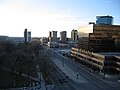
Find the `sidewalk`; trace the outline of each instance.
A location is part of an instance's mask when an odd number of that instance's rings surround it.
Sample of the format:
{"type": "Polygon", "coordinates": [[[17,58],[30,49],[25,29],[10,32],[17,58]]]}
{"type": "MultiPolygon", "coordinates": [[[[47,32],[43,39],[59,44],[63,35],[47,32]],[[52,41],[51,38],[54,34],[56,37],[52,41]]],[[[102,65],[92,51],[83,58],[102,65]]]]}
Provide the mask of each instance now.
{"type": "MultiPolygon", "coordinates": [[[[23,87],[17,88],[10,88],[5,90],[46,90],[45,84],[42,74],[39,72],[37,72],[38,76],[37,78],[30,76],[29,77],[29,78],[34,80],[38,81],[42,80],[40,81],[42,82],[37,85],[33,85],[30,87],[31,86],[27,87],[23,87]]],[[[28,77],[26,74],[22,74],[22,76],[27,77],[28,77]]],[[[39,66],[37,64],[36,68],[39,69],[39,66]]]]}
{"type": "MultiPolygon", "coordinates": [[[[46,90],[46,88],[44,80],[42,75],[41,72],[37,72],[38,76],[37,80],[38,78],[39,82],[41,80],[40,84],[39,85],[40,89],[37,90],[46,90]]],[[[36,67],[38,70],[39,71],[40,70],[39,65],[36,65],[36,67]]]]}

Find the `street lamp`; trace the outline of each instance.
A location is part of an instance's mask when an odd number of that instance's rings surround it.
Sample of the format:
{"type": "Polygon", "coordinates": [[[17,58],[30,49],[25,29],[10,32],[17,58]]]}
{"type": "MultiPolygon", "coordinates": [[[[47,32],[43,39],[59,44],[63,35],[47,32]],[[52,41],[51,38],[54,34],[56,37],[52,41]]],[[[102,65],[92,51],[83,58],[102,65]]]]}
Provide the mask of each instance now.
{"type": "Polygon", "coordinates": [[[64,58],[62,61],[62,65],[64,68],[64,58]]]}
{"type": "Polygon", "coordinates": [[[77,56],[76,67],[77,71],[76,76],[77,74],[77,80],[79,76],[78,71],[78,66],[77,61],[79,61],[79,54],[78,56],[79,52],[77,52],[77,56]]]}

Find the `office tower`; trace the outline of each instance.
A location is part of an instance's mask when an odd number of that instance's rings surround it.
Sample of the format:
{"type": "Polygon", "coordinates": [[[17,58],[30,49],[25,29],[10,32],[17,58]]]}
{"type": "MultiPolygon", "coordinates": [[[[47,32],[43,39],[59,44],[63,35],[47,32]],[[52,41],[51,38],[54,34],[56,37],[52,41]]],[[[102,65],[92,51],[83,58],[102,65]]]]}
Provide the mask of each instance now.
{"type": "Polygon", "coordinates": [[[49,31],[49,37],[51,37],[51,33],[53,32],[49,31]]]}
{"type": "Polygon", "coordinates": [[[66,31],[62,31],[61,33],[60,31],[60,42],[62,43],[66,43],[67,41],[67,32],[66,31]]]}
{"type": "Polygon", "coordinates": [[[29,30],[27,33],[27,42],[31,42],[31,32],[29,30]]]}
{"type": "Polygon", "coordinates": [[[51,33],[51,37],[56,38],[57,38],[57,31],[52,31],[51,33]]]}
{"type": "Polygon", "coordinates": [[[112,25],[113,23],[113,17],[108,15],[109,16],[96,16],[96,20],[97,18],[96,23],[96,24],[103,25],[103,24],[112,25]]]}
{"type": "Polygon", "coordinates": [[[78,31],[73,29],[71,32],[71,40],[75,42],[79,41],[78,40],[78,31]]]}
{"type": "Polygon", "coordinates": [[[57,42],[57,31],[52,31],[51,35],[52,39],[53,42],[57,42]]]}
{"type": "Polygon", "coordinates": [[[25,43],[30,42],[31,42],[31,32],[29,30],[28,32],[26,28],[24,32],[24,37],[25,43]]]}
{"type": "Polygon", "coordinates": [[[50,31],[49,34],[49,42],[57,42],[57,31],[50,31]]]}
{"type": "Polygon", "coordinates": [[[49,31],[48,42],[51,42],[51,31],[49,31]]]}
{"type": "Polygon", "coordinates": [[[24,34],[25,44],[27,41],[27,29],[25,29],[24,34]]]}
{"type": "Polygon", "coordinates": [[[116,25],[100,25],[94,24],[93,27],[93,33],[89,33],[89,48],[91,51],[98,52],[115,52],[115,51],[119,52],[120,48],[120,26],[116,25]]]}

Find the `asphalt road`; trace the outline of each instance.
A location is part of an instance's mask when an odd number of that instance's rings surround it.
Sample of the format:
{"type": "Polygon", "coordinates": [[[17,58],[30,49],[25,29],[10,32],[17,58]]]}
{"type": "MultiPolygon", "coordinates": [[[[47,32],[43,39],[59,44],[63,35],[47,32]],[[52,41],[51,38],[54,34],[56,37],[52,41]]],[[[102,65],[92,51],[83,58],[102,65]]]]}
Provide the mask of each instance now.
{"type": "Polygon", "coordinates": [[[51,73],[50,76],[52,79],[54,83],[54,90],[76,90],[74,84],[73,86],[73,82],[70,80],[66,80],[69,82],[65,82],[61,83],[60,84],[59,79],[63,79],[64,75],[62,71],[61,72],[59,68],[55,69],[57,70],[53,70],[55,71],[51,73]]]}
{"type": "Polygon", "coordinates": [[[54,90],[120,90],[120,87],[119,87],[115,85],[110,83],[104,82],[105,81],[98,78],[94,77],[96,76],[91,75],[91,73],[85,71],[81,66],[77,65],[76,65],[72,62],[68,60],[67,60],[56,52],[53,52],[54,56],[53,60],[59,60],[59,63],[60,61],[63,65],[68,67],[75,72],[79,72],[79,75],[87,81],[86,83],[82,82],[84,83],[80,82],[82,83],[78,83],[72,80],[70,80],[66,83],[59,83],[59,78],[63,77],[63,72],[58,69],[56,69],[51,75],[52,80],[53,78],[54,86],[55,84],[54,90]]]}

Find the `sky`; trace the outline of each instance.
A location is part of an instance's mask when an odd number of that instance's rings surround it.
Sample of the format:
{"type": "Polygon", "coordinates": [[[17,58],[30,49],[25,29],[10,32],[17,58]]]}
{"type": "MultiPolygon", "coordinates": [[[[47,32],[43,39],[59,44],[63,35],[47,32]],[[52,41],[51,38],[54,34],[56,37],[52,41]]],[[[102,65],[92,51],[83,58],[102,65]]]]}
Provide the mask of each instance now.
{"type": "Polygon", "coordinates": [[[91,25],[88,25],[89,22],[95,22],[96,20],[96,16],[104,16],[109,15],[114,17],[114,24],[116,25],[120,25],[120,9],[119,11],[120,5],[120,0],[0,0],[0,35],[3,35],[17,37],[23,37],[25,28],[27,28],[29,32],[30,31],[31,31],[32,37],[48,37],[49,33],[49,31],[58,31],[58,37],[60,31],[67,31],[67,36],[70,37],[70,33],[72,29],[79,29],[80,32],[85,32],[87,33],[92,32],[91,25]]]}

